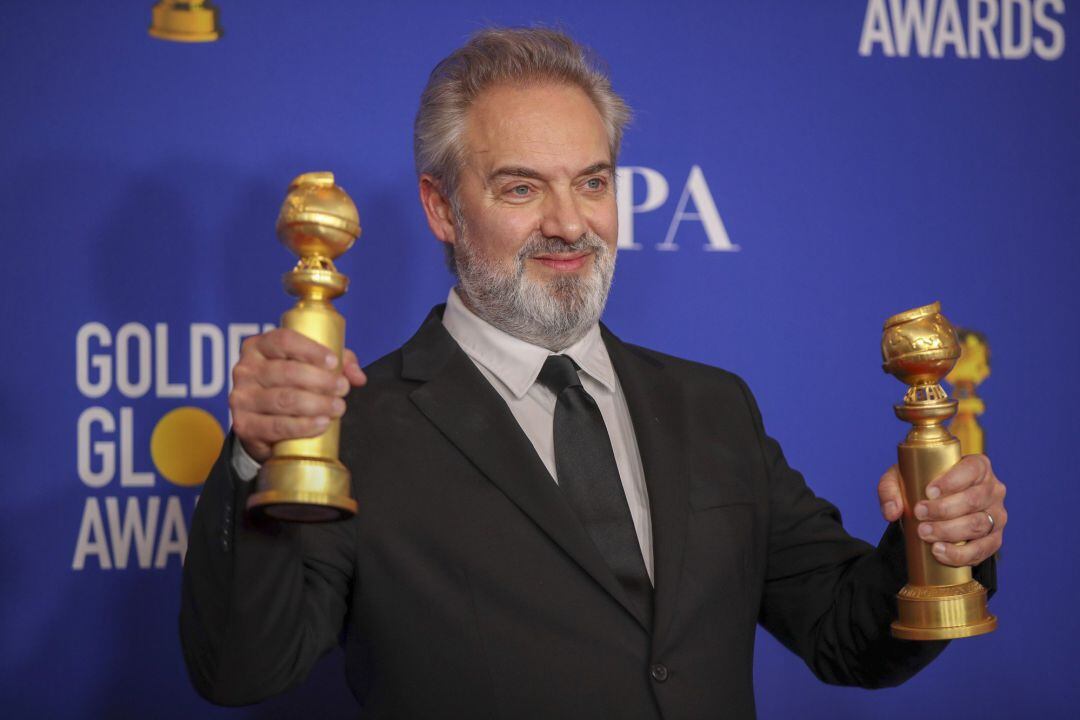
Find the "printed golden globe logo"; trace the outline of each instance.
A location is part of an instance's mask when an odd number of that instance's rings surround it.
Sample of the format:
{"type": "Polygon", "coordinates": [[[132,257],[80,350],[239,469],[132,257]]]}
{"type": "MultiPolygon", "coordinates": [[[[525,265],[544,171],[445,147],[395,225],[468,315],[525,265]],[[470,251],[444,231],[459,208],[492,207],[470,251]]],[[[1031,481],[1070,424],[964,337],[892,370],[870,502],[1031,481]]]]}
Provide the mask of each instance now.
{"type": "Polygon", "coordinates": [[[181,564],[187,547],[188,528],[186,519],[198,498],[189,491],[202,483],[219,452],[225,435],[221,425],[210,411],[184,402],[193,399],[224,407],[231,370],[237,359],[243,339],[274,326],[235,322],[222,326],[206,323],[190,323],[185,333],[175,333],[166,322],[148,326],[131,321],[113,330],[99,321],[84,324],[76,334],[76,386],[83,397],[96,402],[81,410],[76,425],[76,474],[87,492],[75,541],[72,569],[162,569],[174,558],[181,564]],[[170,367],[170,342],[187,344],[187,361],[180,368],[170,367]],[[147,457],[155,472],[137,464],[147,457]]]}
{"type": "Polygon", "coordinates": [[[157,423],[151,435],[150,452],[154,465],[165,479],[178,486],[189,487],[202,484],[215,459],[224,439],[224,434],[220,425],[210,413],[197,407],[186,406],[169,411],[157,423]]]}

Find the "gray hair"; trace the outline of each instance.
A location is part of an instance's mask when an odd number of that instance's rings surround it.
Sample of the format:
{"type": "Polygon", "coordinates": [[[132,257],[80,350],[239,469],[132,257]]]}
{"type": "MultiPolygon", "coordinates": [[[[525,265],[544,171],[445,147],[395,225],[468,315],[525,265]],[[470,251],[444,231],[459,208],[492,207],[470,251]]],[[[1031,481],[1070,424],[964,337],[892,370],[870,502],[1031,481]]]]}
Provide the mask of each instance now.
{"type": "Polygon", "coordinates": [[[475,33],[465,45],[453,52],[435,67],[421,96],[420,105],[414,124],[414,155],[417,174],[429,173],[439,181],[441,191],[454,202],[459,172],[463,161],[463,134],[467,110],[476,97],[488,87],[502,83],[552,82],[580,87],[593,102],[605,124],[613,164],[617,158],[623,131],[630,118],[630,108],[613,90],[599,60],[587,49],[562,32],[545,28],[488,28],[475,33]]]}

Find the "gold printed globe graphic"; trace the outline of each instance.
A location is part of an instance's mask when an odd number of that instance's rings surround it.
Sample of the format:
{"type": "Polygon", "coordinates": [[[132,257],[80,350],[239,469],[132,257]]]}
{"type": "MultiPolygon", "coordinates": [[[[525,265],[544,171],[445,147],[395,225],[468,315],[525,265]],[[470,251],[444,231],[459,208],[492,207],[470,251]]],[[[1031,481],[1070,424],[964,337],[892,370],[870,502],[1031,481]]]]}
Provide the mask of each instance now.
{"type": "Polygon", "coordinates": [[[225,435],[218,421],[207,411],[194,407],[180,407],[169,412],[158,421],[151,435],[150,446],[151,457],[160,474],[171,483],[184,487],[192,487],[203,483],[221,450],[225,435]]]}

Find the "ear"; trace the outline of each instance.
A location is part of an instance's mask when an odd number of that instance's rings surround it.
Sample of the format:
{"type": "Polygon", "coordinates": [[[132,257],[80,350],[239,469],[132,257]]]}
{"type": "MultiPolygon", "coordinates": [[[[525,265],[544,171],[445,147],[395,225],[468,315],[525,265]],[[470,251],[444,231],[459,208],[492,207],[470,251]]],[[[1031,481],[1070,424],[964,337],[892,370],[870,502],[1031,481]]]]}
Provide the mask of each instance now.
{"type": "Polygon", "coordinates": [[[454,244],[457,240],[452,208],[449,199],[443,192],[439,181],[430,174],[425,173],[420,175],[419,184],[419,196],[431,231],[438,240],[444,243],[454,244]]]}

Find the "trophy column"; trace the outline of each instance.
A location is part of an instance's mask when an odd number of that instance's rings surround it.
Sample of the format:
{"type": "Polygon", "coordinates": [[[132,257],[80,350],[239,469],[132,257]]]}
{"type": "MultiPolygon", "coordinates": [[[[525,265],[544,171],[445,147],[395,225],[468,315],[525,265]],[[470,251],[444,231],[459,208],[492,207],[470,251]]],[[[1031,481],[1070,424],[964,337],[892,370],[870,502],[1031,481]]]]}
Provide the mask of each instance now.
{"type": "MultiPolygon", "coordinates": [[[[276,231],[282,243],[301,258],[295,268],[283,276],[283,283],[288,293],[298,298],[296,305],[283,314],[281,324],[326,346],[337,355],[339,371],[344,345],[345,322],[330,301],[346,292],[349,278],[337,271],[332,261],[351,247],[360,232],[358,212],[350,197],[334,183],[334,175],[328,172],[301,174],[291,183],[276,224],[276,231]]],[[[282,520],[302,522],[320,522],[346,519],[357,512],[357,504],[350,493],[351,481],[349,472],[338,458],[340,421],[335,418],[320,436],[276,442],[269,458],[259,471],[255,491],[247,500],[247,509],[282,520]]]]}
{"type": "Polygon", "coordinates": [[[941,313],[937,302],[890,317],[886,322],[882,341],[883,369],[909,386],[903,404],[894,407],[896,415],[914,426],[898,447],[898,458],[904,496],[903,527],[908,568],[908,583],[898,594],[898,619],[890,626],[894,637],[911,640],[936,640],[962,638],[988,633],[996,628],[996,618],[987,612],[987,590],[972,578],[971,568],[945,566],[933,557],[930,545],[917,536],[919,521],[912,515],[915,505],[926,498],[926,486],[961,460],[960,443],[943,425],[957,413],[957,401],[949,399],[939,383],[954,365],[961,351],[954,328],[941,313]]]}

